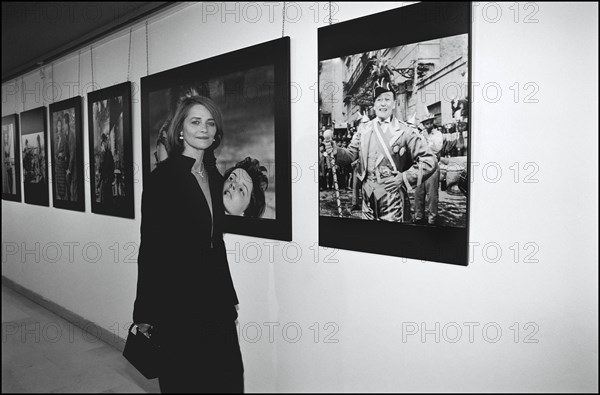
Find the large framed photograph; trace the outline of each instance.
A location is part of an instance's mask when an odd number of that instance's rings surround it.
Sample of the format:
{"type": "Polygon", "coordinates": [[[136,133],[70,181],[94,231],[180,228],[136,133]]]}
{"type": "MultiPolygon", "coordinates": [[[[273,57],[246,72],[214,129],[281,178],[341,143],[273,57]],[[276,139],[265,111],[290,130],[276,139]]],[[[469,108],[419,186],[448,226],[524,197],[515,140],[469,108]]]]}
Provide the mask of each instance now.
{"type": "Polygon", "coordinates": [[[146,77],[141,79],[142,111],[143,177],[145,181],[158,164],[168,157],[166,135],[171,121],[179,105],[186,97],[203,96],[211,100],[222,114],[223,134],[220,144],[214,151],[218,170],[224,176],[230,174],[248,176],[246,200],[232,200],[224,184],[225,232],[282,240],[291,240],[291,191],[289,38],[279,39],[182,66],[146,77]]]}
{"type": "Polygon", "coordinates": [[[318,154],[319,176],[319,244],[324,246],[463,265],[468,265],[469,177],[472,117],[470,112],[471,4],[465,3],[420,3],[321,28],[318,33],[319,55],[319,140],[318,154]]]}
{"type": "Polygon", "coordinates": [[[131,107],[131,82],[126,82],[121,84],[88,93],[87,99],[88,103],[89,148],[92,213],[96,213],[127,218],[134,218],[133,176],[131,107]]]}
{"type": "Polygon", "coordinates": [[[26,203],[44,206],[49,206],[49,201],[47,159],[47,107],[40,107],[21,113],[21,140],[24,188],[24,201],[26,203]]]}
{"type": "Polygon", "coordinates": [[[16,113],[2,118],[2,199],[12,201],[21,202],[21,190],[20,167],[20,162],[18,159],[18,155],[20,147],[19,140],[19,117],[16,113]]]}
{"type": "Polygon", "coordinates": [[[52,168],[52,194],[54,207],[80,211],[85,211],[83,163],[83,138],[81,109],[82,103],[81,95],[49,105],[49,109],[52,168]]]}

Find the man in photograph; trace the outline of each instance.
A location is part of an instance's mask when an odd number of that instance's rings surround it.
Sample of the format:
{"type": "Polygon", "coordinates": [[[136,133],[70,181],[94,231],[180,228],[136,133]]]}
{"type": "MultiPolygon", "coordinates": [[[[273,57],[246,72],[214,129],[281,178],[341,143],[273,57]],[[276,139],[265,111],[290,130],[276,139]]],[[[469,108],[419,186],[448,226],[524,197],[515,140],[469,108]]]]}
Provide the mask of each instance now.
{"type": "Polygon", "coordinates": [[[435,116],[429,113],[424,116],[421,122],[424,129],[420,132],[427,143],[429,148],[436,158],[436,169],[428,179],[416,188],[414,197],[415,199],[415,211],[414,222],[417,224],[428,225],[437,225],[438,212],[439,186],[440,170],[438,165],[437,167],[443,145],[443,137],[441,132],[434,127],[434,122],[435,116]],[[428,217],[425,219],[425,206],[426,194],[429,198],[428,207],[428,217]]]}
{"type": "Polygon", "coordinates": [[[13,181],[14,164],[14,160],[11,149],[12,139],[12,131],[10,135],[8,130],[3,130],[3,155],[2,160],[4,174],[3,181],[3,193],[7,193],[14,194],[13,181]]]}
{"type": "Polygon", "coordinates": [[[425,141],[415,128],[395,117],[396,94],[387,78],[379,78],[373,85],[374,108],[376,117],[365,124],[353,137],[351,142],[347,148],[336,147],[329,141],[325,141],[327,152],[334,155],[336,165],[343,166],[359,159],[357,166],[358,178],[362,183],[362,219],[398,222],[412,222],[408,192],[427,180],[437,167],[437,160],[425,141]]]}
{"type": "Polygon", "coordinates": [[[111,204],[113,201],[113,192],[112,188],[114,179],[114,172],[115,168],[113,156],[109,145],[108,136],[104,133],[101,134],[101,160],[99,165],[100,181],[100,202],[107,204],[111,204]]]}

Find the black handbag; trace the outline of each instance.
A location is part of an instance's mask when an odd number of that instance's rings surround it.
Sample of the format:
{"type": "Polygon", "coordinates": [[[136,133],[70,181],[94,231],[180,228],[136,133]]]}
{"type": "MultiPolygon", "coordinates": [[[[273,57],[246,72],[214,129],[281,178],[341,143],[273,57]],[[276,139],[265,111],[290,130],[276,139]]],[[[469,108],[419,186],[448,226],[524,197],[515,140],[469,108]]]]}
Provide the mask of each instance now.
{"type": "Polygon", "coordinates": [[[141,332],[134,323],[130,326],[124,350],[123,355],[134,367],[148,379],[152,379],[158,377],[159,357],[160,346],[152,339],[152,336],[148,337],[141,332]],[[135,326],[135,332],[133,330],[135,326]]]}

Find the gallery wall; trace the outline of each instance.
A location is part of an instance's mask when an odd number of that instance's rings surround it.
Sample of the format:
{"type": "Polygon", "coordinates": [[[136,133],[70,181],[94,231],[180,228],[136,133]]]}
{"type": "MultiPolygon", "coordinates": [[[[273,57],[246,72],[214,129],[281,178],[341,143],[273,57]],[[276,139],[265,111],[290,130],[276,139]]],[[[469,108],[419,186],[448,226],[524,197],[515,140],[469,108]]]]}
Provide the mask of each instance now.
{"type": "MultiPolygon", "coordinates": [[[[598,76],[598,8],[597,4],[474,3],[473,24],[471,153],[473,162],[470,207],[470,265],[465,267],[318,247],[317,120],[317,29],[328,24],[327,3],[288,3],[285,32],[291,39],[293,243],[228,234],[225,238],[230,266],[240,301],[239,312],[240,341],[245,365],[246,391],[598,391],[598,76]]],[[[141,161],[140,77],[164,70],[281,37],[281,3],[190,3],[148,21],[149,65],[146,61],[145,24],[133,26],[131,63],[133,140],[135,164],[135,220],[91,214],[89,177],[85,185],[86,213],[2,201],[2,276],[120,336],[131,318],[137,278],[136,249],[139,237],[142,184],[141,161]]],[[[101,89],[127,80],[128,29],[94,44],[94,83],[101,89]]],[[[38,71],[23,76],[27,101],[14,93],[14,81],[2,84],[2,116],[51,104],[49,70],[44,81],[38,71]]],[[[90,48],[55,61],[53,82],[61,88],[55,102],[75,95],[70,88],[79,81],[83,98],[91,87],[90,48]]],[[[369,3],[333,3],[333,21],[343,21],[398,7],[403,3],[369,3]]],[[[87,113],[84,109],[84,144],[87,148],[87,113]]],[[[86,148],[84,163],[90,163],[86,148]]]]}

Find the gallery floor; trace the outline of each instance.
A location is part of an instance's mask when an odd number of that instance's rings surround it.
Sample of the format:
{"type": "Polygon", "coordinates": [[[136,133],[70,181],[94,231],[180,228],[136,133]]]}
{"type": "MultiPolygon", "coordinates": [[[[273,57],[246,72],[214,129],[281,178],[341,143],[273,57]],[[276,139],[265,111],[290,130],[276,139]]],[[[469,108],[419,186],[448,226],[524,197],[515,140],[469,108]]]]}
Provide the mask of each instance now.
{"type": "Polygon", "coordinates": [[[159,393],[158,380],[147,380],[131,366],[122,356],[120,351],[76,327],[65,320],[3,285],[2,290],[2,393],[38,392],[114,392],[118,393],[135,392],[159,393]]]}

